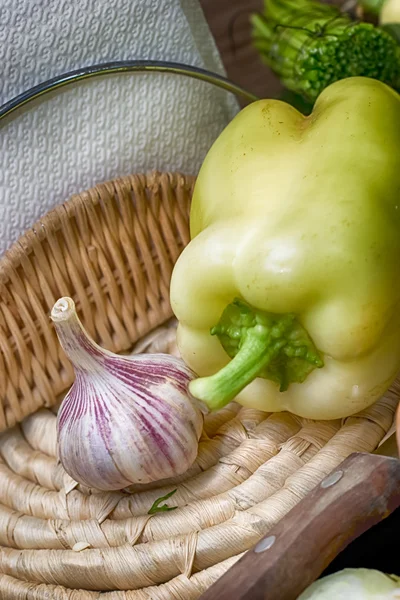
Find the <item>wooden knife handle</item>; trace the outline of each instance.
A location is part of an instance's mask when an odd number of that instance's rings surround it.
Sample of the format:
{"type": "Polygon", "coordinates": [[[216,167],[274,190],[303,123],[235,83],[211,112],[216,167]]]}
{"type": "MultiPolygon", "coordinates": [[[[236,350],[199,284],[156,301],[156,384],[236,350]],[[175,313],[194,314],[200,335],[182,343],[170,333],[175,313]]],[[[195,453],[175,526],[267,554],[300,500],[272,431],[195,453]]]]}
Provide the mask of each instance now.
{"type": "Polygon", "coordinates": [[[336,556],[354,539],[387,516],[400,505],[400,460],[377,455],[354,453],[328,476],[277,524],[254,548],[249,551],[209,589],[202,595],[200,600],[295,600],[323,571],[336,556]]]}

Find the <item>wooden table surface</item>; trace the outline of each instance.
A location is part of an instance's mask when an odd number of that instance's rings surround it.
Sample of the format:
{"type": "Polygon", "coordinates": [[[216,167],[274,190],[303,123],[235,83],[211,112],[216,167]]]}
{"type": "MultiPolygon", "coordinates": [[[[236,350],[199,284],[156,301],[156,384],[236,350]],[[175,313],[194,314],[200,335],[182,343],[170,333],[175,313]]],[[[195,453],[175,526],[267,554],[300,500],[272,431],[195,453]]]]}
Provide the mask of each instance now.
{"type": "Polygon", "coordinates": [[[205,15],[221,55],[229,79],[261,97],[277,96],[282,88],[279,81],[266,65],[262,63],[256,50],[251,45],[251,28],[249,20],[251,12],[261,12],[264,0],[200,0],[205,15]]]}

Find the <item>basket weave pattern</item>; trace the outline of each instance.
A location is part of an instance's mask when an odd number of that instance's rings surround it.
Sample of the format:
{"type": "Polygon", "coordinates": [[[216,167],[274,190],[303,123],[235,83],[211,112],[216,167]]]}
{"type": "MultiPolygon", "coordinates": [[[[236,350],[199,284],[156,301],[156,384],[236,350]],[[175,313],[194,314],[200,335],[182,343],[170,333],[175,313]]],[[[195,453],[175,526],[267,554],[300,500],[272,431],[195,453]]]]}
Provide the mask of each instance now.
{"type": "Polygon", "coordinates": [[[41,406],[54,405],[54,396],[64,391],[73,382],[73,373],[49,325],[49,314],[54,303],[61,296],[72,295],[88,331],[101,345],[116,352],[129,349],[138,339],[170,316],[168,289],[173,265],[188,239],[188,210],[194,179],[179,175],[154,173],[147,176],[137,175],[101,185],[72,199],[54,210],[38,223],[9,251],[0,264],[0,425],[0,431],[15,424],[41,406]]]}
{"type": "Polygon", "coordinates": [[[0,599],[11,600],[194,600],[351,452],[374,450],[391,426],[400,390],[396,383],[384,398],[366,411],[343,421],[315,422],[284,413],[269,414],[232,404],[215,414],[207,416],[196,462],[182,477],[120,492],[101,493],[78,486],[63,470],[56,457],[56,404],[71,383],[74,375],[47,317],[56,298],[70,294],[75,300],[84,325],[100,344],[114,351],[144,351],[177,353],[168,297],[169,280],[174,262],[188,240],[188,210],[194,179],[174,174],[149,174],[104,184],[70,200],[43,219],[3,260],[1,267],[0,338],[1,383],[0,436],[0,599]],[[176,488],[176,492],[167,503],[177,510],[148,516],[148,511],[155,500],[176,488]]]}

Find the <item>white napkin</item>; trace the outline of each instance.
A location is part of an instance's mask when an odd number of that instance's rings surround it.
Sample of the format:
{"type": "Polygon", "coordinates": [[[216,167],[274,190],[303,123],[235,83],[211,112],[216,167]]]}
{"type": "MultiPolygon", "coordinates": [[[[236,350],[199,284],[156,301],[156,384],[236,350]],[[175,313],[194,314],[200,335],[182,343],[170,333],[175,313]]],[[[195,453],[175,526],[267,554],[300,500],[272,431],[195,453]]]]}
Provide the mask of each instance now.
{"type": "MultiPolygon", "coordinates": [[[[196,174],[209,147],[238,109],[237,101],[232,95],[209,84],[176,75],[151,73],[110,75],[73,84],[29,105],[0,122],[0,254],[44,213],[73,194],[102,181],[131,173],[157,169],[196,174]]],[[[116,60],[137,59],[169,60],[199,66],[224,75],[219,55],[197,0],[0,0],[0,105],[34,85],[65,72],[85,66],[116,60]]]]}

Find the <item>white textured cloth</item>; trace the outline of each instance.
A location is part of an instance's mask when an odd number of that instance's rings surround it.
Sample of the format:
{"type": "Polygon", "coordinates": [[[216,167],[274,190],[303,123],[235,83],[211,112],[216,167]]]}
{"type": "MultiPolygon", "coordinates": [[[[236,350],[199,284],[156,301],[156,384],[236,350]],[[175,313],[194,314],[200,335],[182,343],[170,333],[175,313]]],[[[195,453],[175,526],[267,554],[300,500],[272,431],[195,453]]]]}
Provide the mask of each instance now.
{"type": "MultiPolygon", "coordinates": [[[[102,181],[131,173],[152,170],[176,170],[195,175],[211,143],[239,109],[233,96],[207,83],[171,74],[112,74],[76,83],[34,102],[0,122],[0,254],[46,211],[74,194],[102,181]]],[[[168,60],[199,66],[224,75],[219,55],[197,0],[0,0],[0,105],[33,86],[68,71],[95,64],[117,60],[138,59],[168,60]]]]}

